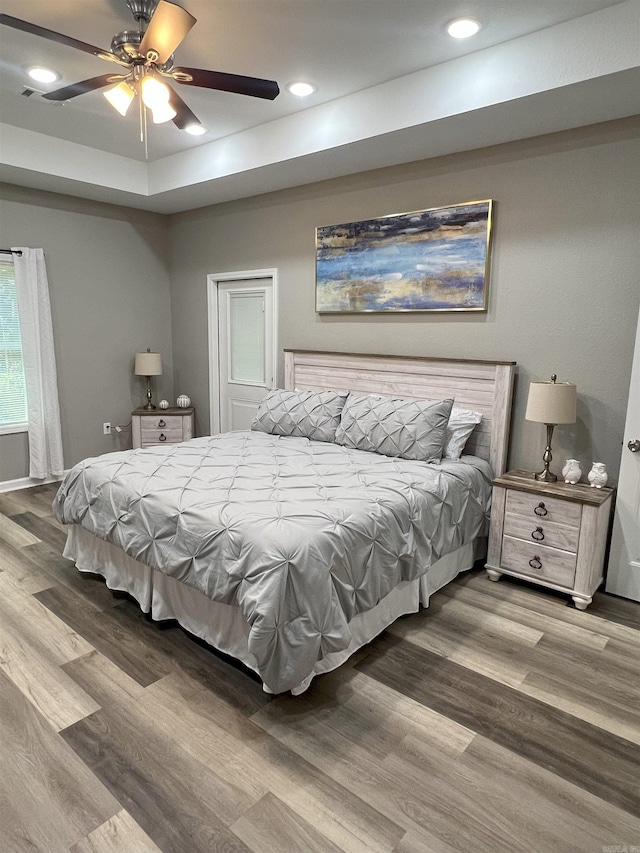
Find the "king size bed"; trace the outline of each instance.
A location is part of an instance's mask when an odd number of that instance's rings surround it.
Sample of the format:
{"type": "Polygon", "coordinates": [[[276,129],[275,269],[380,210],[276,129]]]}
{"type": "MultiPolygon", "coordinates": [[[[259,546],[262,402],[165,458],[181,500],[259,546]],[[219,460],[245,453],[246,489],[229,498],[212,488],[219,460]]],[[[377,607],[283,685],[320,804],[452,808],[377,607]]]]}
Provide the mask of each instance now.
{"type": "Polygon", "coordinates": [[[303,693],[315,675],[334,669],[401,615],[428,605],[429,596],[483,556],[488,524],[492,477],[505,470],[514,363],[285,351],[285,391],[270,393],[251,431],[204,437],[179,444],[109,454],[78,463],[63,480],[54,504],[56,518],[69,526],[65,554],[82,571],[102,574],[110,588],[128,592],[154,620],[176,619],[185,629],[259,673],[266,691],[303,693]],[[462,413],[478,415],[476,421],[457,432],[462,413]],[[292,427],[290,415],[303,405],[306,412],[292,427]],[[416,437],[415,424],[426,420],[430,426],[416,437]]]}

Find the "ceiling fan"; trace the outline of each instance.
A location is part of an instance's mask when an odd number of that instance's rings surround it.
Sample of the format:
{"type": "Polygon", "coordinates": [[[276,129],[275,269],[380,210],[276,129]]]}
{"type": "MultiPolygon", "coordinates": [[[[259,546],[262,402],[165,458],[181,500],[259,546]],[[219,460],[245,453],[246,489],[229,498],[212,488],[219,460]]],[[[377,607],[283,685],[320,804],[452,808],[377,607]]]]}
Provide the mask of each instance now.
{"type": "Polygon", "coordinates": [[[127,4],[138,24],[138,30],[126,30],[114,35],[109,51],[6,14],[0,14],[1,24],[80,50],[121,66],[122,72],[101,75],[43,94],[45,100],[64,101],[95,90],[110,87],[103,93],[115,109],[124,117],[136,95],[140,97],[141,138],[146,140],[144,125],[146,114],[143,105],[150,110],[154,123],[158,124],[171,120],[181,130],[201,126],[200,121],[172,86],[168,85],[167,80],[183,85],[219,90],[272,100],[279,94],[279,87],[275,81],[215,71],[174,66],[174,52],[195,24],[196,19],[182,7],[168,0],[127,0],[127,4]]]}

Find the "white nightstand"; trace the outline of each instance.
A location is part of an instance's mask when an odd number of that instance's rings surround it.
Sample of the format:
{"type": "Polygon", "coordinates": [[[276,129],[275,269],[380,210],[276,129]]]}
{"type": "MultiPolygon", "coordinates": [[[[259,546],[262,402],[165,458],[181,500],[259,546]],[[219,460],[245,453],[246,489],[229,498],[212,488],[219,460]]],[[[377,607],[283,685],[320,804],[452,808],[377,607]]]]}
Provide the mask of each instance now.
{"type": "Polygon", "coordinates": [[[530,472],[514,470],[494,480],[490,532],[486,570],[490,579],[496,581],[504,574],[522,578],[571,595],[577,608],[583,610],[591,603],[592,597],[602,580],[605,549],[613,500],[614,489],[598,489],[581,484],[570,485],[563,482],[539,483],[530,472]]]}
{"type": "Polygon", "coordinates": [[[134,449],[164,444],[173,444],[188,440],[194,437],[194,407],[182,408],[175,408],[148,410],[140,407],[132,412],[132,444],[134,449]]]}

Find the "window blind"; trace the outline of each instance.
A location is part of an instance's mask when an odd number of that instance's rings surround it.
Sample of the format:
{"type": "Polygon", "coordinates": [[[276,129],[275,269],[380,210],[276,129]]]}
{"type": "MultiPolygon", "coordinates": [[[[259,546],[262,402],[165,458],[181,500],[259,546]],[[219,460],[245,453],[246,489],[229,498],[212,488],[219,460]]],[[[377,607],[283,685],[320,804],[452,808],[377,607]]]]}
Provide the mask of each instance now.
{"type": "Polygon", "coordinates": [[[27,406],[24,370],[13,261],[5,257],[0,259],[0,432],[3,427],[23,424],[27,422],[27,406]]]}

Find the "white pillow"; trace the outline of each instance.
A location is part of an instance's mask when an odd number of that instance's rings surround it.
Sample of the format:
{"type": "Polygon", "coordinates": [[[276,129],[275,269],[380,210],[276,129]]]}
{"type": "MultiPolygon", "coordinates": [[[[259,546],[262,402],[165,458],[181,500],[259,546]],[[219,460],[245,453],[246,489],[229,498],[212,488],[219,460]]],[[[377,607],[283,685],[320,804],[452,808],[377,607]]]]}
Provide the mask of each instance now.
{"type": "Polygon", "coordinates": [[[482,419],[482,414],[471,410],[453,408],[451,413],[445,433],[443,458],[452,459],[457,459],[461,456],[467,441],[476,425],[480,423],[482,419]]]}

